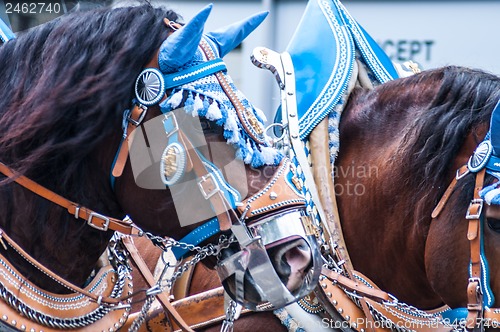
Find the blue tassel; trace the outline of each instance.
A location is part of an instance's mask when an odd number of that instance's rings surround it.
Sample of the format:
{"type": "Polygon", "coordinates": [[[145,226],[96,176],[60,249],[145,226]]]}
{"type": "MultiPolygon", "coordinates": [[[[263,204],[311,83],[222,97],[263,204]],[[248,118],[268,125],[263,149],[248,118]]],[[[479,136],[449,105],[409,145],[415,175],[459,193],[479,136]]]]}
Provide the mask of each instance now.
{"type": "Polygon", "coordinates": [[[244,160],[244,155],[243,155],[244,153],[241,148],[237,148],[235,154],[235,158],[239,160],[244,160]]]}
{"type": "Polygon", "coordinates": [[[251,166],[255,168],[258,168],[264,165],[264,159],[261,153],[257,147],[253,144],[252,145],[253,149],[253,153],[252,157],[251,166]]]}
{"type": "Polygon", "coordinates": [[[233,132],[229,130],[224,130],[223,135],[226,140],[229,140],[234,137],[234,132],[233,132]]]}
{"type": "Polygon", "coordinates": [[[223,126],[225,123],[227,119],[227,112],[224,107],[223,109],[222,106],[220,109],[222,117],[216,121],[216,124],[219,126],[223,126]]]}
{"type": "Polygon", "coordinates": [[[169,104],[169,99],[167,99],[162,102],[161,101],[160,105],[159,105],[162,112],[163,113],[167,113],[173,110],[172,109],[170,102],[169,104]]]}
{"type": "Polygon", "coordinates": [[[190,114],[193,112],[194,108],[194,100],[193,95],[191,91],[189,91],[188,96],[184,104],[185,109],[186,113],[190,114]]]}
{"type": "Polygon", "coordinates": [[[279,165],[284,157],[285,156],[281,153],[283,152],[278,151],[275,156],[274,164],[275,166],[279,165]]]}
{"type": "Polygon", "coordinates": [[[199,116],[205,117],[210,106],[210,104],[208,100],[210,98],[206,97],[203,100],[203,109],[199,110],[198,112],[199,116]]]}

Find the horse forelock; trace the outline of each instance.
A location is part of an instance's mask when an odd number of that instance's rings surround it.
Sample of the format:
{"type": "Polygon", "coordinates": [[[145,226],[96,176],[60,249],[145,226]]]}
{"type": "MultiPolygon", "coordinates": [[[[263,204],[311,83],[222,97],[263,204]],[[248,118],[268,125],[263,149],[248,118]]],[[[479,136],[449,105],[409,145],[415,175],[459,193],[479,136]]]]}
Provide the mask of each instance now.
{"type": "Polygon", "coordinates": [[[143,5],[142,6],[104,9],[69,14],[28,31],[0,48],[0,60],[3,65],[0,72],[4,87],[0,92],[0,161],[8,164],[24,174],[33,176],[39,181],[52,180],[56,174],[61,186],[75,181],[74,176],[87,157],[115,131],[119,138],[123,111],[131,105],[135,80],[143,67],[153,56],[170,31],[163,23],[164,16],[175,21],[179,18],[174,12],[143,5]]]}

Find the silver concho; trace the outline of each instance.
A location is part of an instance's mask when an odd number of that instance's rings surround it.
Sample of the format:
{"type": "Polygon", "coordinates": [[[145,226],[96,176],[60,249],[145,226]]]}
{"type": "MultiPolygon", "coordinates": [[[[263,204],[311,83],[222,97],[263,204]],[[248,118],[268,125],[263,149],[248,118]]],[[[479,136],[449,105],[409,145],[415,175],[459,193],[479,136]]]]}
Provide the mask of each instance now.
{"type": "Polygon", "coordinates": [[[137,100],[143,105],[147,106],[151,106],[157,104],[163,97],[165,93],[165,84],[164,80],[163,75],[158,69],[154,68],[147,68],[142,71],[139,75],[136,81],[135,88],[135,92],[137,100]]]}
{"type": "Polygon", "coordinates": [[[468,162],[468,167],[471,172],[476,172],[482,169],[487,163],[492,153],[493,149],[490,140],[486,140],[481,142],[475,150],[473,154],[470,158],[468,162]]]}
{"type": "Polygon", "coordinates": [[[160,164],[160,172],[161,178],[164,184],[168,186],[174,184],[181,178],[185,171],[186,161],[186,152],[182,145],[176,142],[175,142],[168,145],[163,152],[160,164]]]}

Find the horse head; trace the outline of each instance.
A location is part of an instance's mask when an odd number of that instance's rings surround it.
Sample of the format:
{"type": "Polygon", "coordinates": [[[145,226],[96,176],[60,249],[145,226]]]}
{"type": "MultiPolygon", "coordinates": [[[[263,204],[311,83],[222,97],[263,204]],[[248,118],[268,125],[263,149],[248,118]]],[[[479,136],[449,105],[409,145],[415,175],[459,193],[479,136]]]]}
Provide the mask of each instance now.
{"type": "MultiPolygon", "coordinates": [[[[221,58],[242,41],[265,18],[264,13],[216,32],[202,33],[211,5],[182,27],[176,13],[146,6],[103,9],[61,17],[4,44],[0,49],[3,64],[0,73],[6,82],[1,98],[3,126],[0,137],[2,171],[6,176],[1,185],[2,210],[7,212],[0,218],[2,230],[34,257],[64,279],[78,285],[83,284],[116,229],[134,231],[134,226],[161,243],[163,234],[194,241],[178,245],[177,257],[219,237],[219,246],[205,247],[204,256],[218,254],[224,243],[229,251],[222,251],[217,268],[230,294],[236,301],[252,308],[269,301],[274,308],[296,300],[314,288],[318,275],[319,257],[305,206],[302,184],[289,160],[272,148],[264,132],[263,116],[234,85],[221,58]],[[47,189],[37,195],[25,189],[26,182],[47,189]]],[[[66,290],[10,250],[4,256],[40,287],[56,292],[66,290]]]]}
{"type": "MultiPolygon", "coordinates": [[[[225,71],[225,66],[221,58],[235,47],[254,29],[261,23],[267,14],[262,13],[214,32],[203,34],[203,26],[211,10],[209,5],[183,27],[170,21],[165,23],[177,30],[162,43],[158,53],[138,77],[136,84],[136,98],[141,105],[153,106],[158,104],[160,109],[144,116],[144,127],[131,133],[130,156],[135,186],[141,181],[146,181],[145,190],[168,186],[173,203],[168,208],[174,207],[181,227],[196,224],[201,220],[210,220],[192,231],[187,237],[197,234],[197,243],[221,231],[231,230],[239,243],[221,253],[224,260],[216,266],[229,293],[238,301],[254,308],[267,297],[276,308],[295,300],[312,286],[312,266],[318,264],[319,255],[314,254],[316,244],[306,239],[311,235],[296,231],[288,220],[296,219],[300,224],[306,219],[300,183],[290,162],[271,146],[264,132],[262,112],[255,108],[234,85],[225,71]],[[263,245],[270,249],[271,261],[263,261],[263,245]],[[152,154],[149,165],[144,165],[148,153],[152,154]],[[271,265],[275,266],[277,274],[269,273],[271,265]],[[183,176],[192,169],[192,176],[183,176]]],[[[130,210],[130,216],[138,222],[147,219],[142,208],[140,214],[130,210]]],[[[166,199],[157,190],[158,206],[166,199]]],[[[113,174],[121,163],[119,151],[113,174]]],[[[148,194],[148,201],[155,201],[155,195],[148,194]]],[[[176,248],[175,252],[180,258],[181,254],[176,248]]],[[[133,206],[131,201],[122,202],[133,206]]],[[[125,187],[121,192],[129,192],[125,187]]]]}

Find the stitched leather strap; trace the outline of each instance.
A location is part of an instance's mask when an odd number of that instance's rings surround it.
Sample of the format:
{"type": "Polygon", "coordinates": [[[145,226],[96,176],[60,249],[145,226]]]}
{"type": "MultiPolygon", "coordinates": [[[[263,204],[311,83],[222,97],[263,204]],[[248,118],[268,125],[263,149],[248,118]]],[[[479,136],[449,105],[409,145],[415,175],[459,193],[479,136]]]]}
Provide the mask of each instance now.
{"type": "Polygon", "coordinates": [[[112,177],[119,177],[122,175],[128,156],[129,149],[129,145],[133,140],[132,133],[140,124],[145,115],[147,108],[142,107],[138,105],[135,105],[130,114],[127,120],[127,128],[125,133],[124,138],[120,144],[119,151],[114,164],[112,171],[112,177]]]}
{"type": "Polygon", "coordinates": [[[85,220],[87,224],[95,228],[103,231],[112,230],[125,234],[132,234],[133,230],[133,223],[129,220],[121,220],[110,217],[104,216],[88,208],[79,206],[79,205],[59,195],[24,176],[17,173],[4,164],[0,162],[0,172],[12,179],[17,183],[25,188],[42,197],[68,210],[68,213],[78,218],[85,220]]]}
{"type": "MultiPolygon", "coordinates": [[[[153,275],[140,255],[131,237],[130,236],[126,236],[121,239],[129,252],[132,260],[133,260],[144,279],[150,287],[154,287],[156,284],[153,275]]],[[[185,322],[174,307],[172,305],[166,293],[162,292],[156,295],[158,300],[166,311],[170,314],[177,324],[182,327],[183,331],[194,332],[185,322]]]]}
{"type": "Polygon", "coordinates": [[[452,193],[459,179],[461,179],[464,175],[468,173],[468,165],[464,165],[458,169],[455,178],[453,179],[433,211],[431,215],[432,218],[437,218],[437,217],[441,212],[452,193]]]}
{"type": "Polygon", "coordinates": [[[480,219],[482,210],[483,201],[478,194],[483,187],[485,172],[484,168],[476,174],[476,179],[473,199],[470,204],[468,209],[466,218],[469,219],[469,224],[467,236],[470,242],[470,252],[471,264],[470,273],[471,273],[467,290],[468,303],[467,308],[468,312],[466,322],[467,329],[473,329],[480,326],[484,310],[482,293],[481,288],[481,274],[482,270],[481,263],[481,246],[482,236],[480,219]]]}
{"type": "Polygon", "coordinates": [[[378,302],[388,302],[392,300],[388,293],[375,288],[371,288],[363,284],[359,283],[354,280],[348,278],[338,273],[323,267],[321,273],[321,274],[325,276],[332,281],[341,285],[346,288],[352,292],[356,292],[358,295],[372,299],[378,302]]]}
{"type": "MultiPolygon", "coordinates": [[[[198,179],[204,180],[199,182],[206,194],[213,191],[218,184],[213,183],[213,178],[209,174],[196,150],[191,143],[182,130],[179,130],[179,138],[185,147],[193,166],[193,169],[198,179]]],[[[231,207],[220,190],[218,190],[208,198],[209,199],[214,211],[217,215],[221,231],[230,230],[232,223],[228,211],[231,207]]]]}

